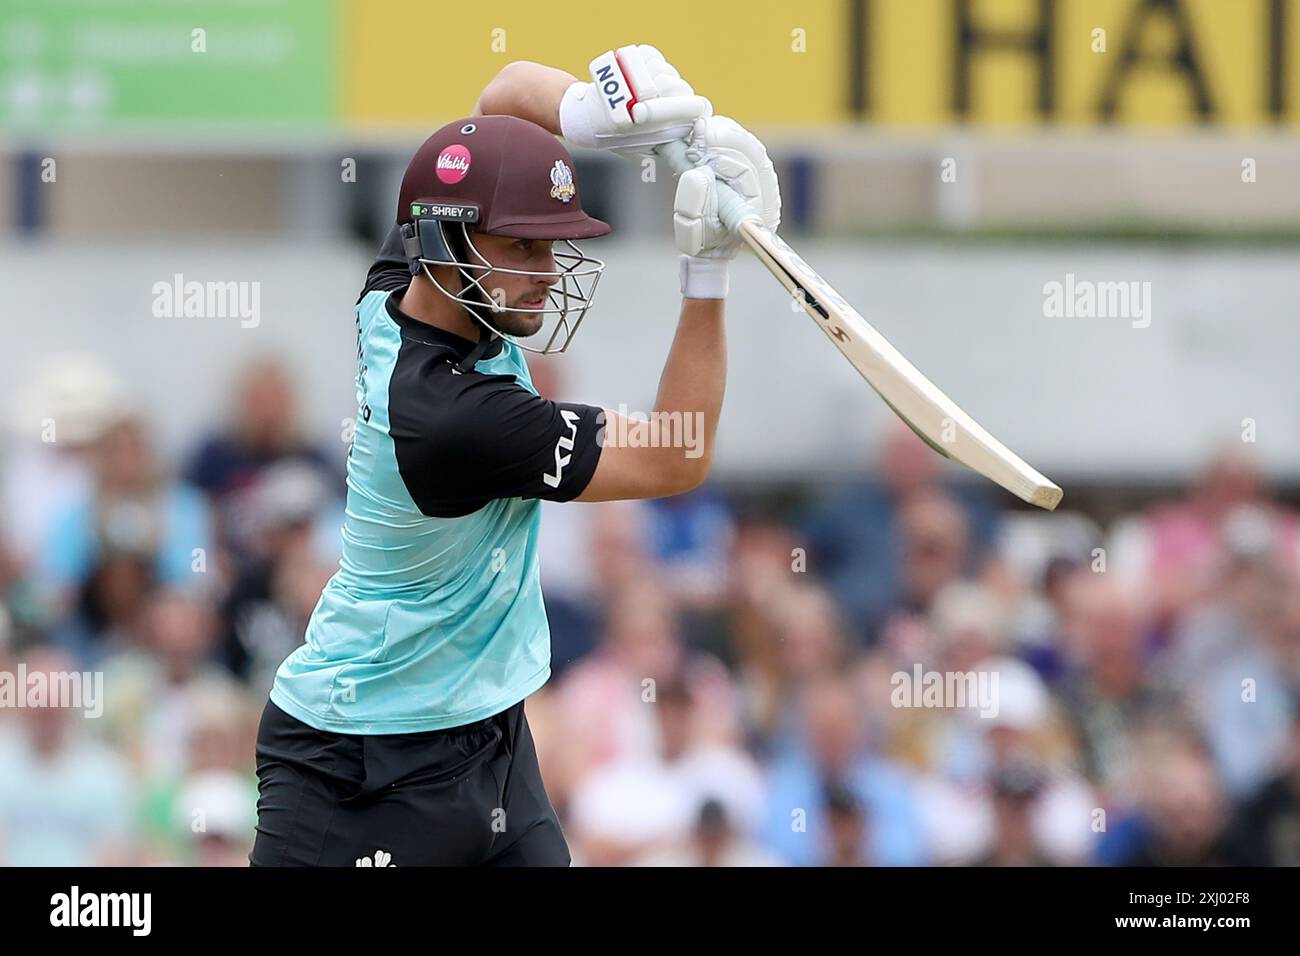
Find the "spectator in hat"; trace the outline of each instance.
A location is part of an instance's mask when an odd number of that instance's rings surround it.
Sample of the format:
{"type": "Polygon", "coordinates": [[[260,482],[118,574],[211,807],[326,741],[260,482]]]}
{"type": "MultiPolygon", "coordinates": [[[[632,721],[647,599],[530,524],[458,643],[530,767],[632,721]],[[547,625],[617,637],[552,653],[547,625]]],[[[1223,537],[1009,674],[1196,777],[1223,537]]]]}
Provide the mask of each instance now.
{"type": "Polygon", "coordinates": [[[95,479],[95,448],[106,430],[130,410],[125,389],[119,378],[96,357],[78,352],[51,355],[36,371],[33,381],[21,389],[14,429],[14,441],[8,449],[3,476],[3,516],[0,521],[17,563],[24,566],[37,562],[47,542],[51,527],[69,507],[91,495],[95,479]]]}

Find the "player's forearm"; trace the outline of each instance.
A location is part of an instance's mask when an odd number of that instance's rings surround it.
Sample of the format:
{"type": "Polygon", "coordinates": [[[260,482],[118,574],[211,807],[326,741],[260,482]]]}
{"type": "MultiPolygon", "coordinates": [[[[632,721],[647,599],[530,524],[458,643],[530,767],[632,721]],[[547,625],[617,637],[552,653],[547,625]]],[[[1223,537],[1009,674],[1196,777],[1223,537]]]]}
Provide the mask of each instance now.
{"type": "Polygon", "coordinates": [[[559,106],[566,90],[576,81],[576,77],[562,70],[527,61],[514,61],[503,68],[482,91],[472,115],[509,115],[530,121],[557,135],[561,134],[559,118],[559,106]]]}
{"type": "Polygon", "coordinates": [[[681,456],[680,465],[688,483],[693,486],[704,480],[711,466],[715,436],[724,396],[726,372],[726,349],[724,319],[724,299],[684,299],[675,337],[662,373],[655,405],[655,412],[680,413],[682,418],[699,416],[702,432],[698,455],[687,456],[684,449],[674,449],[681,456]]]}

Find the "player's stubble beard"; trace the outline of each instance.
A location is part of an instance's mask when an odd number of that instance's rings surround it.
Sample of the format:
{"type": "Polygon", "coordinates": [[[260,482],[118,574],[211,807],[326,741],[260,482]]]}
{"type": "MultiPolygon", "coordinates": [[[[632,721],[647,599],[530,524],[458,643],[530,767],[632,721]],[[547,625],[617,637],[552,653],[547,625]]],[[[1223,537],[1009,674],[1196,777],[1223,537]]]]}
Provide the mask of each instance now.
{"type": "Polygon", "coordinates": [[[549,296],[536,303],[524,301],[536,297],[536,292],[527,292],[518,296],[505,311],[487,313],[488,321],[502,332],[513,337],[524,338],[530,337],[540,331],[544,321],[544,314],[534,311],[525,311],[548,308],[549,296]]]}

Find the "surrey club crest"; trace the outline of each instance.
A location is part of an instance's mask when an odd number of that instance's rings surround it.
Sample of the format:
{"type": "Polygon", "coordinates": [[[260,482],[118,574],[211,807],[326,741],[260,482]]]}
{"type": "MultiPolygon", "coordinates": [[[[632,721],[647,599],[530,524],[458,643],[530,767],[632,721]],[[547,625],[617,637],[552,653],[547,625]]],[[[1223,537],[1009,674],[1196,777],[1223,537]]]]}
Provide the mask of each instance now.
{"type": "Polygon", "coordinates": [[[562,160],[556,160],[551,172],[552,188],[550,192],[551,197],[566,203],[570,202],[576,192],[572,172],[562,160]]]}

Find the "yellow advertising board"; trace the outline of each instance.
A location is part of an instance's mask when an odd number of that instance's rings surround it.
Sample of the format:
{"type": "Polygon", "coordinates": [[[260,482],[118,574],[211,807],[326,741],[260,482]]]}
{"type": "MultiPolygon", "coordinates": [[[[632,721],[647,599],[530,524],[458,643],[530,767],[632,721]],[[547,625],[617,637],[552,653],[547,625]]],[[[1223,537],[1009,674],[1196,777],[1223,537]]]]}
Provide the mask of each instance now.
{"type": "Polygon", "coordinates": [[[631,42],[657,45],[691,83],[711,98],[717,112],[745,118],[746,122],[828,123],[845,118],[842,105],[844,5],[836,0],[813,0],[807,3],[725,0],[656,0],[652,3],[550,2],[546,0],[430,3],[425,0],[347,0],[342,31],[347,60],[343,85],[345,117],[366,124],[451,119],[468,113],[482,87],[505,63],[522,58],[558,67],[586,78],[588,61],[605,51],[631,42]],[[806,53],[793,53],[791,31],[802,29],[809,38],[806,53]]]}
{"type": "Polygon", "coordinates": [[[865,108],[856,115],[873,122],[907,125],[963,122],[999,126],[1116,124],[1173,127],[1206,123],[1240,126],[1300,122],[1300,3],[1295,0],[862,0],[868,11],[865,33],[865,108]]]}
{"type": "Polygon", "coordinates": [[[1300,120],[1300,0],[747,0],[658,0],[652,3],[515,0],[434,4],[423,0],[344,0],[340,37],[344,61],[340,85],[344,121],[353,126],[427,126],[468,113],[479,90],[501,66],[514,59],[537,60],[582,75],[591,57],[626,42],[654,43],[721,112],[750,124],[815,125],[862,122],[904,127],[954,124],[1017,128],[1052,124],[1163,127],[1296,125],[1300,120]]]}

